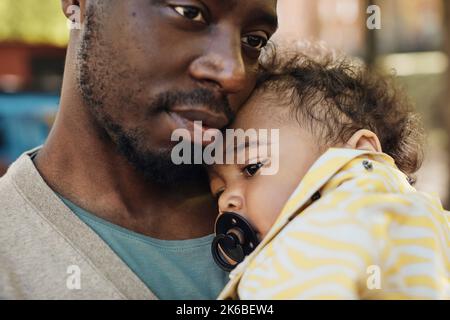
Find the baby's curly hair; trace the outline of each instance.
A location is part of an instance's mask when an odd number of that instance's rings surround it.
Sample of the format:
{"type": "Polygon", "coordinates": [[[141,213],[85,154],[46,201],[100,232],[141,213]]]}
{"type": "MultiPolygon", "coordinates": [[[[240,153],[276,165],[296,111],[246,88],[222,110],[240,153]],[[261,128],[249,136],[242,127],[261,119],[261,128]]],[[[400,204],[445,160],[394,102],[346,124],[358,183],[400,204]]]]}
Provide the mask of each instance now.
{"type": "Polygon", "coordinates": [[[274,101],[291,107],[292,112],[299,122],[319,137],[328,145],[347,142],[359,129],[367,129],[373,131],[379,138],[384,152],[393,157],[400,170],[411,177],[421,166],[423,159],[423,145],[424,131],[420,118],[414,111],[414,107],[403,90],[398,87],[393,76],[384,75],[368,68],[356,60],[329,50],[319,44],[302,44],[302,48],[288,49],[271,44],[261,60],[261,72],[257,85],[257,92],[273,92],[274,101]]]}

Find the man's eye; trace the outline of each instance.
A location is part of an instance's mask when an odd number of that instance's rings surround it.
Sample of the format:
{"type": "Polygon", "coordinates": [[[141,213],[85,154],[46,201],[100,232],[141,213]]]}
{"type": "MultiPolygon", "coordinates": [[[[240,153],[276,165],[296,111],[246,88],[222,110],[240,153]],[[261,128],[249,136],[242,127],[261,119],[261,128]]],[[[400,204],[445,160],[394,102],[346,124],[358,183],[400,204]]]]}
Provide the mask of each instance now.
{"type": "Polygon", "coordinates": [[[177,13],[186,18],[193,21],[204,23],[206,23],[206,21],[201,9],[191,6],[174,6],[173,8],[177,13]]]}
{"type": "Polygon", "coordinates": [[[268,42],[268,38],[266,37],[259,36],[255,35],[249,35],[242,38],[242,42],[246,45],[255,49],[259,50],[263,49],[266,46],[268,42]]]}
{"type": "Polygon", "coordinates": [[[264,166],[263,163],[259,162],[258,163],[249,165],[244,168],[244,172],[248,177],[252,177],[256,175],[260,169],[264,166]]]}

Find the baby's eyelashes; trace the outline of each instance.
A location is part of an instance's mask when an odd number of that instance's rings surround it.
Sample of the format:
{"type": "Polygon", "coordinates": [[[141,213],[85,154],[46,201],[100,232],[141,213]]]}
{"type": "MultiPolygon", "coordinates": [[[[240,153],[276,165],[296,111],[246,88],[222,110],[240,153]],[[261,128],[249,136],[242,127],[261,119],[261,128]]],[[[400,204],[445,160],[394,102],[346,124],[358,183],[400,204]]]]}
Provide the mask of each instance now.
{"type": "Polygon", "coordinates": [[[259,158],[248,162],[248,164],[241,169],[241,174],[248,178],[254,177],[260,174],[263,168],[268,166],[272,163],[270,158],[263,159],[259,158]]]}
{"type": "Polygon", "coordinates": [[[221,188],[223,189],[220,189],[217,191],[213,193],[213,195],[217,202],[218,200],[219,202],[220,197],[221,197],[225,190],[225,188],[221,188]]]}
{"type": "Polygon", "coordinates": [[[264,165],[262,162],[256,162],[258,163],[247,165],[249,166],[244,167],[243,173],[244,172],[248,177],[252,177],[255,176],[264,165]]]}

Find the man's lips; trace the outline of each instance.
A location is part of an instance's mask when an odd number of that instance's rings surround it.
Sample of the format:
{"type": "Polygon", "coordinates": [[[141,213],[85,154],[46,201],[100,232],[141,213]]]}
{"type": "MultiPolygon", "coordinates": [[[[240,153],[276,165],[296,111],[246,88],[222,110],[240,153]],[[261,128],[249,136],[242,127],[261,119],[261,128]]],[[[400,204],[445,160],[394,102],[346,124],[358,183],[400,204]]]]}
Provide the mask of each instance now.
{"type": "Polygon", "coordinates": [[[204,128],[207,129],[209,128],[214,129],[221,129],[225,127],[229,124],[229,118],[224,114],[216,113],[208,109],[203,108],[199,109],[199,108],[195,109],[181,108],[174,108],[169,111],[169,114],[175,114],[179,117],[188,121],[191,122],[201,121],[204,128]]]}

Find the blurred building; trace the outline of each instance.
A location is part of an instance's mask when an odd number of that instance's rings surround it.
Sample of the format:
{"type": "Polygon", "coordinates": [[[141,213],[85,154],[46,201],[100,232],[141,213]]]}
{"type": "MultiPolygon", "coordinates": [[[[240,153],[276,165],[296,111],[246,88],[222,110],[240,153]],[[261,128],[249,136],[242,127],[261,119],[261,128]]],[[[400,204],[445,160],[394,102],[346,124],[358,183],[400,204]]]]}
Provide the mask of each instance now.
{"type": "Polygon", "coordinates": [[[279,0],[280,29],[278,33],[278,37],[294,38],[302,40],[317,40],[326,42],[331,47],[343,50],[352,54],[362,56],[365,51],[365,25],[366,19],[365,10],[365,1],[359,0],[279,0]]]}
{"type": "Polygon", "coordinates": [[[4,173],[6,166],[19,156],[24,151],[30,149],[43,143],[47,136],[59,103],[59,97],[62,80],[68,35],[68,31],[65,19],[61,12],[60,1],[2,0],[0,4],[0,65],[0,176],[4,173]]]}
{"type": "Polygon", "coordinates": [[[59,100],[59,96],[46,94],[31,94],[23,93],[19,95],[0,95],[0,162],[7,163],[11,163],[25,151],[40,145],[45,141],[54,119],[54,116],[57,111],[59,100]]]}
{"type": "Polygon", "coordinates": [[[6,61],[9,63],[0,63],[0,92],[12,93],[23,92],[42,92],[58,94],[61,87],[66,50],[67,49],[49,45],[37,45],[14,42],[5,43],[0,43],[0,61],[6,61]]]}
{"type": "Polygon", "coordinates": [[[65,48],[68,37],[68,31],[65,19],[61,12],[60,1],[1,0],[0,5],[0,59],[0,92],[14,93],[19,92],[51,92],[57,94],[61,86],[65,55],[65,48]]]}
{"type": "Polygon", "coordinates": [[[446,18],[444,9],[450,6],[447,0],[279,0],[279,8],[281,27],[277,37],[302,40],[306,39],[324,41],[330,46],[352,55],[363,58],[388,72],[394,72],[401,83],[407,90],[422,116],[429,134],[425,162],[419,174],[418,189],[438,195],[450,205],[449,181],[450,156],[449,139],[450,129],[449,92],[450,85],[448,80],[449,56],[445,49],[446,32],[450,29],[449,21],[450,13],[446,18]],[[382,26],[380,30],[369,31],[366,25],[368,6],[374,4],[380,6],[382,26]]]}

